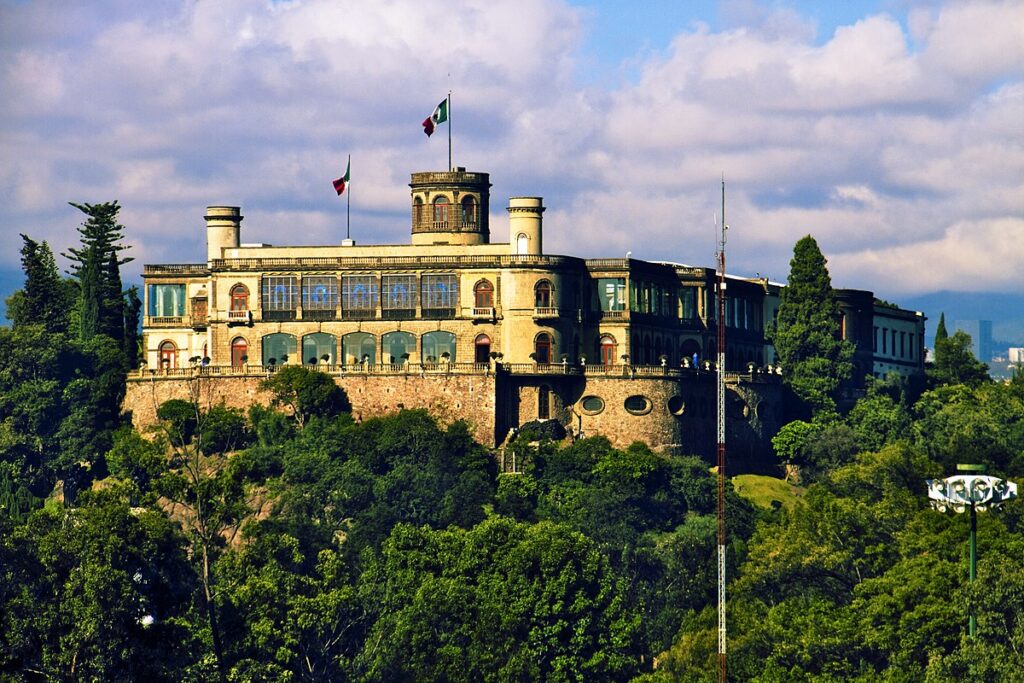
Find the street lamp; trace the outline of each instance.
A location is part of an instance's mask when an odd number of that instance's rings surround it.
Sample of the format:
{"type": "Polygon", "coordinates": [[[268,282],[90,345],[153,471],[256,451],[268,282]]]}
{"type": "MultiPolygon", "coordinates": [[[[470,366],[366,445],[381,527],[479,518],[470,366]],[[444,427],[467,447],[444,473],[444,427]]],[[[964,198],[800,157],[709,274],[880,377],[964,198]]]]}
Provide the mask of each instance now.
{"type": "MultiPolygon", "coordinates": [[[[927,480],[928,494],[932,507],[941,512],[951,510],[957,513],[970,512],[970,534],[969,541],[970,561],[969,578],[972,583],[976,578],[976,512],[994,508],[1017,495],[1017,484],[982,474],[984,465],[958,464],[956,469],[963,474],[943,479],[935,479],[927,480]]],[[[969,636],[974,639],[976,631],[975,614],[969,614],[969,636]]]]}

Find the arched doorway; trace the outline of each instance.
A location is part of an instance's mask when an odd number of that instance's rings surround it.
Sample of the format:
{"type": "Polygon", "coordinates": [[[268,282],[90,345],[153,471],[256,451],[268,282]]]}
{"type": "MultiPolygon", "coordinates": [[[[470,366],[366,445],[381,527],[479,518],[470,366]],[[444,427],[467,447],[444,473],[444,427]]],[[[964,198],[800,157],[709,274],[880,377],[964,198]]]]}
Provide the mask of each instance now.
{"type": "Polygon", "coordinates": [[[175,343],[169,340],[161,343],[158,348],[158,360],[160,368],[175,368],[177,365],[177,349],[175,343]]]}
{"type": "Polygon", "coordinates": [[[488,363],[491,346],[491,340],[489,336],[485,334],[481,334],[476,337],[474,344],[475,349],[474,356],[474,363],[488,363]]]}
{"type": "Polygon", "coordinates": [[[551,336],[547,333],[541,332],[535,339],[534,361],[538,364],[550,364],[552,356],[553,344],[551,336]]]}
{"type": "Polygon", "coordinates": [[[617,345],[615,339],[610,335],[605,335],[600,338],[599,347],[600,363],[605,366],[612,366],[616,364],[617,350],[617,345]]]}
{"type": "Polygon", "coordinates": [[[236,337],[231,343],[231,365],[235,368],[242,368],[248,361],[248,347],[247,340],[241,337],[236,337]]]}

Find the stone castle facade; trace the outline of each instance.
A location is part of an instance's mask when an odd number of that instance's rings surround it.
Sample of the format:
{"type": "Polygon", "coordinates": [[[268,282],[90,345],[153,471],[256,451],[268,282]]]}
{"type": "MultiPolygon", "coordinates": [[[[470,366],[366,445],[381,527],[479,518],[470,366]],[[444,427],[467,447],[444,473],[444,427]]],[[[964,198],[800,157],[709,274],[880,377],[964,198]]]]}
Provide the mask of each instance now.
{"type": "MultiPolygon", "coordinates": [[[[242,213],[238,207],[210,206],[206,214],[207,263],[145,265],[144,367],[130,379],[127,405],[140,423],[154,419],[153,400],[186,395],[188,382],[204,381],[215,399],[239,406],[265,401],[257,382],[282,365],[301,363],[331,374],[347,393],[357,416],[367,417],[412,407],[425,407],[441,420],[467,419],[482,442],[497,446],[517,427],[532,420],[559,420],[575,435],[605,434],[619,447],[640,439],[663,451],[713,454],[715,435],[715,269],[626,258],[586,259],[543,252],[543,203],[541,197],[512,197],[508,204],[507,241],[491,241],[489,175],[456,168],[448,172],[413,173],[411,183],[411,243],[357,246],[351,239],[331,246],[282,246],[241,242],[242,213]]],[[[781,286],[765,279],[729,277],[726,310],[728,408],[730,452],[755,459],[771,451],[767,441],[782,419],[781,393],[773,349],[764,336],[777,311],[781,286]]],[[[839,290],[844,335],[856,342],[858,373],[923,372],[923,315],[878,303],[870,292],[839,290]]]]}

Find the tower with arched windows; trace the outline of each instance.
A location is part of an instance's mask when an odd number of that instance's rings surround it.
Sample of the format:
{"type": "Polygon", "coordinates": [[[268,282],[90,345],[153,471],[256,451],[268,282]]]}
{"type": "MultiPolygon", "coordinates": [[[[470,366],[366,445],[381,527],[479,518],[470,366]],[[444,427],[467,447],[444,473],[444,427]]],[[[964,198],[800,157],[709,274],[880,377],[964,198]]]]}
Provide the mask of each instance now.
{"type": "Polygon", "coordinates": [[[447,172],[413,172],[410,185],[412,197],[412,245],[448,244],[453,245],[480,245],[489,243],[489,173],[468,172],[461,166],[447,172]]]}

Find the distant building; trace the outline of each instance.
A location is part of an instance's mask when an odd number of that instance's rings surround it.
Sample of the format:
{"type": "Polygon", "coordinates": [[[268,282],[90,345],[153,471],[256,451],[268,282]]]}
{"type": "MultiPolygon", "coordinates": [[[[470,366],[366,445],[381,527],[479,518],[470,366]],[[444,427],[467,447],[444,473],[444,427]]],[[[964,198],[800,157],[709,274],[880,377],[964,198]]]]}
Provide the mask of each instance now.
{"type": "Polygon", "coordinates": [[[955,320],[952,331],[962,331],[970,335],[972,342],[972,351],[976,359],[986,363],[991,363],[993,354],[992,322],[988,320],[955,320]]]}
{"type": "Polygon", "coordinates": [[[1010,347],[1008,350],[1008,362],[1011,364],[1015,364],[1024,363],[1024,347],[1010,347]]]}

